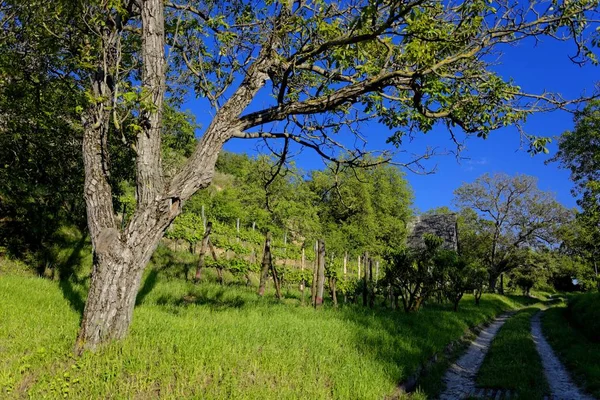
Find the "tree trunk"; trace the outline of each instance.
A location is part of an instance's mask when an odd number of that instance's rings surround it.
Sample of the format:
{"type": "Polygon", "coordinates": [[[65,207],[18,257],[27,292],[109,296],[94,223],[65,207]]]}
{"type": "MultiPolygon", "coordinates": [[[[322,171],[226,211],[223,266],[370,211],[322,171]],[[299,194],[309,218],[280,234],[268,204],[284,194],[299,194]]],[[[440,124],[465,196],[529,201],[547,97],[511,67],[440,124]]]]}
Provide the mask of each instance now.
{"type": "Polygon", "coordinates": [[[504,282],[503,278],[504,274],[502,272],[500,275],[500,281],[499,294],[504,295],[504,282]]]}
{"type": "Polygon", "coordinates": [[[268,277],[268,274],[272,259],[271,256],[271,251],[270,247],[271,241],[271,234],[269,231],[266,236],[265,244],[264,248],[262,266],[260,278],[259,288],[258,292],[259,296],[263,296],[265,291],[266,281],[268,277]]]}
{"type": "Polygon", "coordinates": [[[463,294],[459,294],[461,295],[457,295],[454,299],[454,308],[453,308],[456,313],[458,311],[459,303],[463,296],[463,294]]]}
{"type": "MultiPolygon", "coordinates": [[[[164,181],[161,163],[161,143],[162,117],[165,87],[164,1],[160,0],[146,0],[139,2],[142,38],[141,53],[143,64],[141,70],[142,86],[146,94],[145,101],[153,106],[140,111],[142,131],[136,136],[136,189],[137,205],[133,216],[122,230],[118,229],[112,202],[108,142],[115,90],[120,78],[113,75],[120,67],[122,26],[108,16],[99,33],[102,48],[95,60],[97,70],[90,75],[92,96],[86,111],[82,114],[83,136],[82,150],[85,174],[84,190],[89,234],[91,238],[94,259],[91,284],[76,344],[76,352],[96,348],[102,343],[125,336],[132,318],[135,300],[144,269],[168,226],[181,211],[182,203],[199,190],[208,186],[213,179],[216,160],[224,142],[240,130],[238,118],[268,79],[268,70],[273,62],[269,46],[265,47],[257,60],[249,67],[242,83],[219,110],[198,142],[194,151],[185,164],[169,182],[164,181]]],[[[101,18],[111,12],[105,8],[97,13],[101,18]]]]}
{"type": "Polygon", "coordinates": [[[480,301],[483,291],[483,289],[481,288],[477,289],[476,289],[474,294],[475,298],[475,303],[478,307],[480,305],[480,301]]]}
{"type": "Polygon", "coordinates": [[[209,239],[212,227],[212,222],[207,222],[206,228],[204,236],[202,241],[201,246],[198,263],[195,275],[195,280],[194,278],[195,284],[199,282],[201,278],[202,270],[205,265],[205,260],[206,252],[208,251],[209,239]]]}
{"type": "Polygon", "coordinates": [[[494,272],[490,272],[489,281],[489,285],[488,289],[490,293],[495,293],[496,289],[496,285],[499,275],[499,274],[494,272]]]}
{"type": "Polygon", "coordinates": [[[315,307],[320,307],[323,303],[324,288],[325,274],[325,245],[323,240],[319,238],[318,245],[318,262],[317,287],[317,291],[315,301],[315,307]]]}
{"type": "Polygon", "coordinates": [[[131,251],[127,251],[122,254],[114,253],[117,257],[104,257],[94,262],[94,268],[95,272],[92,276],[90,288],[76,344],[76,350],[79,354],[85,349],[95,350],[98,345],[109,340],[123,338],[127,332],[132,319],[135,302],[143,271],[145,265],[135,264],[131,251]]]}
{"type": "Polygon", "coordinates": [[[138,222],[152,220],[160,213],[165,218],[157,218],[158,224],[153,225],[151,229],[144,232],[140,229],[126,231],[121,234],[116,229],[104,228],[98,236],[93,235],[94,257],[93,270],[90,286],[79,333],[76,342],[75,350],[78,354],[87,349],[93,350],[103,343],[111,340],[123,338],[127,332],[133,316],[133,312],[137,295],[144,269],[170,222],[174,219],[176,214],[170,214],[162,213],[160,206],[155,212],[138,215],[138,222]],[[149,219],[144,219],[144,215],[149,219]]]}

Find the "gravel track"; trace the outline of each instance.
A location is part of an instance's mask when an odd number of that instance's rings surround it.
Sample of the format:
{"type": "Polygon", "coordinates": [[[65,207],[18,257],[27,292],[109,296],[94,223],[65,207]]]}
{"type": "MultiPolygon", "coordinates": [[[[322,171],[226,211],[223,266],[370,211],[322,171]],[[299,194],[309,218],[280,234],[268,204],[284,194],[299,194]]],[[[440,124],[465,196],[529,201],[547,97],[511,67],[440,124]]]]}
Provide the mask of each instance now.
{"type": "Polygon", "coordinates": [[[448,370],[444,376],[443,381],[446,387],[445,391],[440,396],[440,400],[452,400],[465,398],[475,390],[475,378],[478,371],[481,366],[492,341],[498,332],[500,328],[514,313],[507,313],[498,317],[489,326],[482,330],[476,339],[471,344],[465,354],[458,359],[448,370]]]}
{"type": "Polygon", "coordinates": [[[551,347],[542,334],[541,321],[541,312],[537,312],[532,318],[531,323],[531,334],[541,358],[544,370],[551,392],[551,398],[554,400],[593,400],[594,398],[582,393],[570,378],[566,370],[554,353],[551,347]]]}

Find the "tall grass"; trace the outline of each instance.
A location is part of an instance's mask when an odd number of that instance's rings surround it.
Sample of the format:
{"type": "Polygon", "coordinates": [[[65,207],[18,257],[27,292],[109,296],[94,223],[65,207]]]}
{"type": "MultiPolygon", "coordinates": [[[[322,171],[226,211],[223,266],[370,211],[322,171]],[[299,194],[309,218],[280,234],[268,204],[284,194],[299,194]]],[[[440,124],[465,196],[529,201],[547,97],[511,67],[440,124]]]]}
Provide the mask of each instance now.
{"type": "Polygon", "coordinates": [[[407,315],[401,312],[379,308],[372,310],[352,305],[316,310],[303,306],[294,298],[278,302],[270,292],[265,298],[258,298],[254,288],[234,285],[224,287],[213,283],[193,284],[182,280],[168,279],[151,270],[143,283],[129,336],[123,341],[109,345],[96,353],[74,358],[71,352],[77,330],[85,292],[85,282],[60,284],[37,278],[0,275],[0,397],[62,398],[203,398],[278,399],[295,398],[318,399],[365,399],[382,398],[394,392],[396,385],[413,373],[421,363],[461,336],[470,327],[490,319],[504,310],[519,307],[518,302],[500,296],[485,295],[479,308],[475,306],[472,297],[467,296],[456,313],[443,306],[428,306],[419,313],[407,315]]]}

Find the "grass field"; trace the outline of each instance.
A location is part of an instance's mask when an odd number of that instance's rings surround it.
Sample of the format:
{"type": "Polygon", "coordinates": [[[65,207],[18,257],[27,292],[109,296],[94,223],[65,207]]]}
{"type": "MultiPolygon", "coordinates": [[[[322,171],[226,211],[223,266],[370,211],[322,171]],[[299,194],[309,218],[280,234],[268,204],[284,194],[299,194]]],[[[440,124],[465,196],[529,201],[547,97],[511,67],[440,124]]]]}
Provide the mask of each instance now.
{"type": "Polygon", "coordinates": [[[494,340],[475,381],[479,387],[509,389],[520,399],[541,399],[549,390],[544,374],[542,364],[531,335],[531,317],[539,311],[539,307],[530,307],[520,311],[508,320],[501,328],[494,340]]]}
{"type": "Polygon", "coordinates": [[[542,326],[544,335],[568,370],[575,381],[582,387],[597,398],[600,398],[600,343],[590,341],[587,336],[578,329],[578,325],[573,323],[568,317],[567,309],[563,304],[562,306],[554,307],[544,312],[542,319],[542,326]]]}
{"type": "Polygon", "coordinates": [[[259,298],[252,287],[228,286],[206,283],[196,286],[181,280],[166,280],[151,272],[142,286],[130,334],[125,341],[108,346],[97,353],[74,358],[71,351],[83,306],[84,286],[67,282],[59,283],[32,277],[0,275],[0,370],[0,397],[61,398],[247,398],[366,399],[381,398],[394,392],[398,383],[413,373],[421,363],[464,334],[468,327],[483,323],[504,310],[519,307],[519,300],[493,295],[484,296],[481,307],[476,307],[472,298],[467,296],[456,314],[441,306],[428,306],[419,313],[408,315],[398,311],[347,306],[317,310],[300,306],[298,300],[290,299],[279,302],[270,297],[259,298]]]}

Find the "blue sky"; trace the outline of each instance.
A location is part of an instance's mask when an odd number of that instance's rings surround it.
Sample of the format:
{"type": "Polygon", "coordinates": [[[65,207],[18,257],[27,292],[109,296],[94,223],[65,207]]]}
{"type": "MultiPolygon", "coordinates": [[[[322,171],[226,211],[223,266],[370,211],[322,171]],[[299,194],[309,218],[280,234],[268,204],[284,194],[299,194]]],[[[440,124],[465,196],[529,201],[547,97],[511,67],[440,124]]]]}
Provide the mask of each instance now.
{"type": "MultiPolygon", "coordinates": [[[[512,175],[518,173],[537,176],[540,189],[554,192],[558,200],[567,207],[575,207],[575,201],[570,192],[572,185],[567,171],[559,169],[556,163],[545,166],[544,162],[556,152],[555,142],[550,146],[551,154],[531,156],[520,145],[518,132],[513,126],[494,131],[487,139],[471,138],[466,142],[467,148],[462,154],[465,159],[459,161],[452,155],[436,157],[429,166],[437,165],[436,174],[418,175],[407,171],[406,176],[415,193],[415,207],[422,211],[435,207],[452,205],[453,191],[464,182],[470,182],[484,173],[504,172],[512,175]]],[[[571,44],[549,40],[537,43],[530,42],[503,48],[504,55],[494,69],[504,77],[511,78],[526,91],[540,93],[546,90],[559,93],[568,98],[576,98],[584,92],[591,93],[598,78],[599,68],[589,65],[581,67],[572,63],[568,56],[575,52],[571,44]]],[[[524,126],[527,133],[552,137],[573,128],[572,115],[563,111],[553,112],[531,116],[524,126]]],[[[443,127],[439,127],[425,135],[419,133],[407,147],[410,152],[419,153],[429,146],[441,148],[453,148],[448,133],[443,127]]],[[[369,149],[386,149],[385,139],[391,134],[386,127],[375,123],[370,123],[361,130],[369,138],[369,149]]],[[[304,170],[323,168],[323,161],[312,151],[308,149],[295,158],[297,165],[304,170]]],[[[256,154],[256,142],[237,139],[226,143],[225,150],[256,154]]],[[[196,112],[202,108],[200,100],[191,100],[185,106],[195,114],[200,124],[206,127],[210,121],[206,113],[196,112]]]]}

